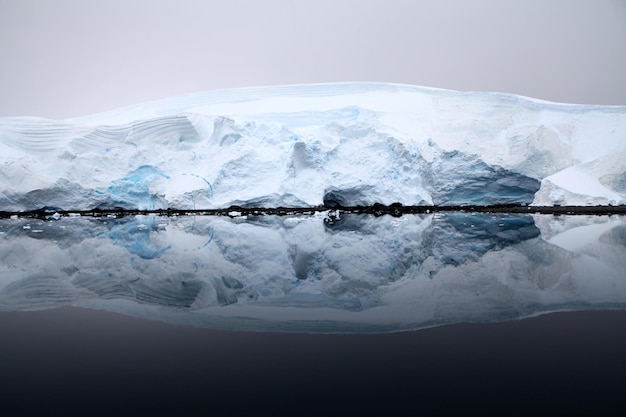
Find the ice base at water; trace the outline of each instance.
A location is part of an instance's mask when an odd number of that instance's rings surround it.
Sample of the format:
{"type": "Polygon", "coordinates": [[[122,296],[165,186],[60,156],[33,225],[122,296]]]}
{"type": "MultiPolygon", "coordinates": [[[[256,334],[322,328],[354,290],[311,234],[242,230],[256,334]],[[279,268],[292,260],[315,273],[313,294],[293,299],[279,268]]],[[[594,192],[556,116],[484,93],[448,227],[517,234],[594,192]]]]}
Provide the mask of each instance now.
{"type": "Polygon", "coordinates": [[[88,210],[98,208],[157,209],[163,208],[192,209],[224,208],[233,205],[265,207],[319,206],[326,202],[345,205],[391,204],[397,201],[405,205],[527,204],[542,205],[626,204],[626,107],[557,104],[510,95],[487,93],[465,93],[394,84],[349,83],[236,89],[193,94],[144,103],[105,113],[59,121],[36,118],[0,118],[0,212],[40,209],[88,210]]]}
{"type": "Polygon", "coordinates": [[[215,217],[211,216],[95,218],[78,217],[55,220],[11,219],[0,220],[0,311],[44,309],[68,305],[100,309],[179,324],[223,329],[316,332],[381,332],[407,330],[460,322],[485,322],[515,319],[550,311],[611,308],[626,308],[626,224],[624,216],[568,216],[468,213],[406,215],[401,217],[358,215],[327,217],[328,212],[310,216],[215,217]]]}

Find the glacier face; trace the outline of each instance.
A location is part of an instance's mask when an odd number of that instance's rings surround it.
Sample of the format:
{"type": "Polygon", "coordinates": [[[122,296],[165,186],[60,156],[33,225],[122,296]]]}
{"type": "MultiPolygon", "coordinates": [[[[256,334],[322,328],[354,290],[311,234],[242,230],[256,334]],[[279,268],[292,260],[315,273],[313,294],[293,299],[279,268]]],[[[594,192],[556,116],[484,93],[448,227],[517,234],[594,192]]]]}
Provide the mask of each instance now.
{"type": "Polygon", "coordinates": [[[321,332],[379,332],[407,330],[452,323],[511,320],[551,311],[626,307],[626,216],[566,216],[451,212],[395,217],[348,214],[337,217],[322,213],[311,216],[262,216],[258,217],[194,216],[75,217],[52,220],[20,218],[0,220],[0,311],[45,309],[69,305],[105,310],[184,325],[239,330],[267,330],[321,332]]]}
{"type": "Polygon", "coordinates": [[[394,84],[348,83],[237,89],[193,94],[144,103],[100,114],[59,121],[35,118],[0,118],[0,211],[34,210],[46,207],[68,210],[88,210],[96,208],[159,209],[199,209],[224,208],[233,205],[264,207],[305,207],[325,204],[361,205],[401,203],[405,205],[485,205],[496,204],[573,205],[626,204],[626,106],[592,106],[549,103],[517,96],[491,93],[465,93],[394,84]]]}

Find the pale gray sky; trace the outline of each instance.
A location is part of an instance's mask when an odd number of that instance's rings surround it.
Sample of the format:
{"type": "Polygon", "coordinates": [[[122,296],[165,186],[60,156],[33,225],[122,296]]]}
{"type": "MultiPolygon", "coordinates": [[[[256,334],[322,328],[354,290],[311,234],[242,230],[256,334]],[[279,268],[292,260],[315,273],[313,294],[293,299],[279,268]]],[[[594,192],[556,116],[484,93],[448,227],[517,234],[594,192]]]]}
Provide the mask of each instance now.
{"type": "Polygon", "coordinates": [[[230,0],[226,1],[158,0],[0,0],[0,116],[26,115],[61,118],[84,115],[147,100],[196,91],[244,86],[341,81],[378,81],[413,84],[461,90],[501,91],[556,101],[598,104],[626,104],[626,0],[309,0],[230,0]]]}

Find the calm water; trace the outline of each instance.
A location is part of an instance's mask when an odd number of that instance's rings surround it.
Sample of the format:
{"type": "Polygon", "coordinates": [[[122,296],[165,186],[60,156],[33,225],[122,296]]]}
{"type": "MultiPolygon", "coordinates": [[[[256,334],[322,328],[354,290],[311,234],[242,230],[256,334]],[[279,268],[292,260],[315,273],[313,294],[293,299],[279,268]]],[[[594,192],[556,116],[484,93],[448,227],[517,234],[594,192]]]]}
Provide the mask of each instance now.
{"type": "Polygon", "coordinates": [[[11,410],[59,410],[69,415],[97,414],[184,411],[193,414],[259,412],[338,415],[361,413],[443,414],[517,411],[529,413],[622,411],[626,405],[617,391],[626,371],[626,217],[560,216],[446,213],[394,218],[357,215],[247,218],[195,217],[64,218],[57,220],[12,219],[0,221],[0,321],[3,400],[11,410]]]}

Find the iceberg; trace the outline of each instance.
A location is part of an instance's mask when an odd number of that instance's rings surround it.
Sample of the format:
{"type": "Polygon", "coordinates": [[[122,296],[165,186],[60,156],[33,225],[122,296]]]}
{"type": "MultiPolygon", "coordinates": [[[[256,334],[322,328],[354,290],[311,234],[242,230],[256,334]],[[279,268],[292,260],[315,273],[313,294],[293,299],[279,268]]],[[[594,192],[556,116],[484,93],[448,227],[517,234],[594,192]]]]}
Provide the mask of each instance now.
{"type": "Polygon", "coordinates": [[[626,205],[626,106],[557,104],[508,94],[452,91],[386,83],[338,83],[233,89],[189,94],[135,105],[103,113],[57,121],[31,117],[0,118],[0,211],[126,209],[216,209],[232,207],[278,207],[359,206],[400,203],[407,206],[504,205],[626,205]]]}

